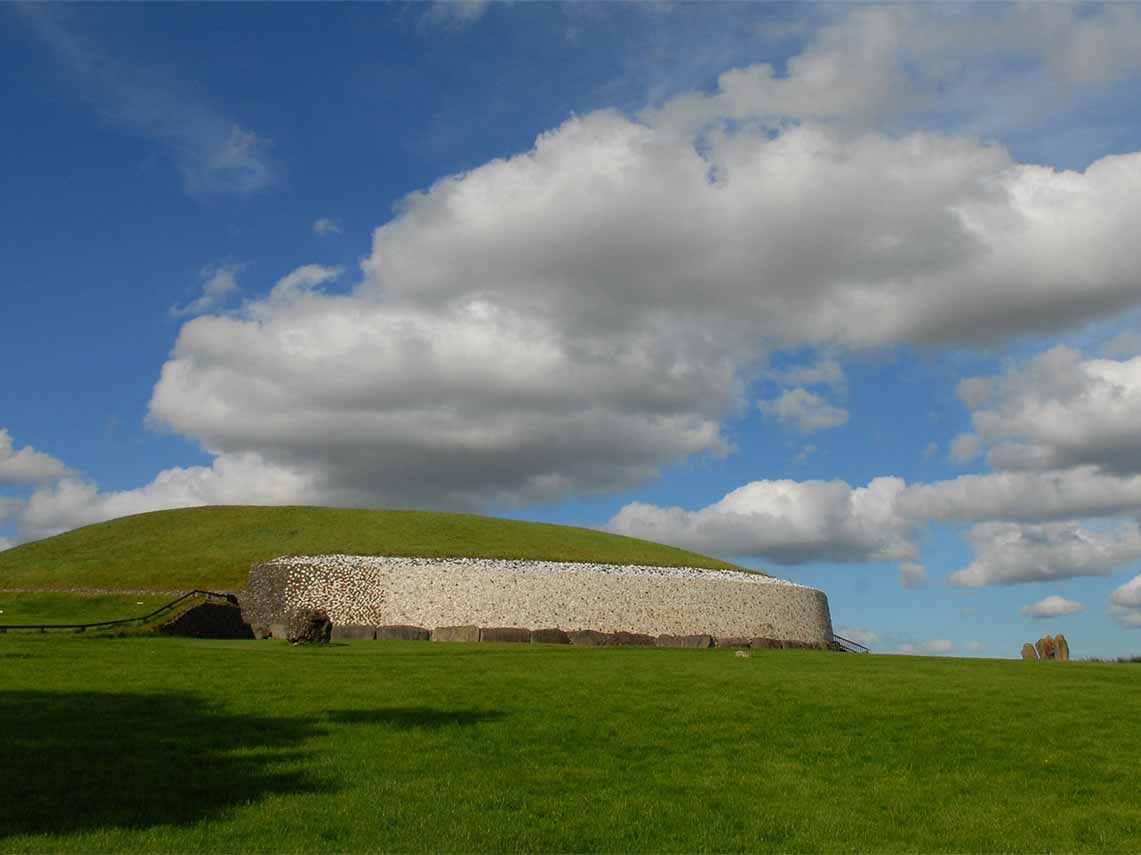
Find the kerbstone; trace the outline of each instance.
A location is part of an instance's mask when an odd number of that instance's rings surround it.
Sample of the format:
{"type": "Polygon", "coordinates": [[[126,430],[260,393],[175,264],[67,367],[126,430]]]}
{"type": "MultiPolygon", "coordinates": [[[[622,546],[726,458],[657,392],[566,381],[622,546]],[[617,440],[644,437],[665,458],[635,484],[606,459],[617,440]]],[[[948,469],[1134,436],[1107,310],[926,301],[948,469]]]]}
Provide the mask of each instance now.
{"type": "Polygon", "coordinates": [[[431,640],[432,632],[428,629],[420,626],[404,625],[385,625],[376,628],[376,640],[423,641],[431,640]]]}
{"type": "Polygon", "coordinates": [[[659,635],[655,641],[656,646],[667,647],[697,648],[700,649],[712,647],[713,643],[712,637],[706,634],[697,634],[693,635],[659,635]]]}
{"type": "Polygon", "coordinates": [[[375,640],[376,636],[376,627],[360,625],[333,625],[331,637],[334,640],[375,640]]]}
{"type": "Polygon", "coordinates": [[[531,630],[526,628],[504,627],[489,627],[480,629],[479,640],[483,642],[498,642],[529,643],[531,639],[531,630]]]}
{"type": "Polygon", "coordinates": [[[614,633],[614,643],[618,645],[629,646],[654,646],[656,642],[655,636],[643,633],[621,631],[614,633]]]}
{"type": "Polygon", "coordinates": [[[479,627],[472,625],[437,627],[431,632],[431,642],[454,642],[472,643],[480,641],[480,631],[479,627]]]}
{"type": "Polygon", "coordinates": [[[719,637],[715,639],[715,643],[718,648],[749,648],[751,643],[751,639],[744,637],[719,637]]]}
{"type": "Polygon", "coordinates": [[[570,644],[570,638],[567,632],[557,628],[531,630],[530,639],[531,643],[552,644],[570,644]]]}
{"type": "Polygon", "coordinates": [[[610,646],[615,644],[616,642],[613,634],[592,630],[579,630],[568,633],[569,639],[572,644],[580,646],[610,646]]]}

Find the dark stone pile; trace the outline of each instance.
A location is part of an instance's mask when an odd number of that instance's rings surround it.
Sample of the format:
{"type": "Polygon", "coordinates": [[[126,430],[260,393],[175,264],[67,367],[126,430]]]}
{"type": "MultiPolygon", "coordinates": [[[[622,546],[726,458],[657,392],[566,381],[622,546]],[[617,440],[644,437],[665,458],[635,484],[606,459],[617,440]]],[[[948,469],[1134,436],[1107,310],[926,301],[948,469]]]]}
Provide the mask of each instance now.
{"type": "Polygon", "coordinates": [[[236,605],[206,602],[185,610],[160,627],[160,631],[170,635],[199,638],[228,639],[251,639],[255,637],[251,627],[243,621],[240,609],[236,605]]]}

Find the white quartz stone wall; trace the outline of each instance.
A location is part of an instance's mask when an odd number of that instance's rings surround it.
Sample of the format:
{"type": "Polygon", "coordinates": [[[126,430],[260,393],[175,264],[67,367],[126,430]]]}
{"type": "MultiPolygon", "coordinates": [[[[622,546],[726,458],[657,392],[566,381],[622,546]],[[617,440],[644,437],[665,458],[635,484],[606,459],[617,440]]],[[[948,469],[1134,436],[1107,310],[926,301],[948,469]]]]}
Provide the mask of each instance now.
{"type": "Polygon", "coordinates": [[[811,643],[828,643],[833,637],[827,598],[822,591],[762,575],[718,570],[490,559],[436,559],[327,555],[282,557],[259,565],[251,571],[248,595],[242,602],[248,622],[265,627],[283,620],[285,614],[297,608],[324,607],[335,624],[444,626],[463,625],[624,631],[651,634],[761,637],[811,643]]]}

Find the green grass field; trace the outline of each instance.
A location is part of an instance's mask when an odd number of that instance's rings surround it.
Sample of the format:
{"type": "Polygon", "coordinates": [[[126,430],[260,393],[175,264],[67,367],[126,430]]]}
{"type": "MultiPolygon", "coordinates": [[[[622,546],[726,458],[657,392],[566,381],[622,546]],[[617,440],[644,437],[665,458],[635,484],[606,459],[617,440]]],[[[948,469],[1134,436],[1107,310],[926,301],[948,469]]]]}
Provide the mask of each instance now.
{"type": "Polygon", "coordinates": [[[146,614],[164,605],[175,598],[169,595],[104,594],[40,593],[0,593],[0,624],[51,624],[90,623],[113,620],[146,614]]]}
{"type": "Polygon", "coordinates": [[[798,651],[758,651],[749,659],[718,650],[362,642],[305,649],[274,642],[235,642],[7,633],[0,640],[0,852],[606,851],[909,852],[1137,852],[1141,841],[1141,669],[1126,665],[860,656],[798,651]]]}
{"type": "Polygon", "coordinates": [[[243,586],[252,564],[285,554],[341,553],[367,555],[506,558],[741,569],[716,559],[672,547],[590,529],[461,514],[395,510],[369,510],[311,507],[214,506],[148,513],[100,523],[0,552],[0,588],[186,590],[196,588],[236,589],[243,586]]]}

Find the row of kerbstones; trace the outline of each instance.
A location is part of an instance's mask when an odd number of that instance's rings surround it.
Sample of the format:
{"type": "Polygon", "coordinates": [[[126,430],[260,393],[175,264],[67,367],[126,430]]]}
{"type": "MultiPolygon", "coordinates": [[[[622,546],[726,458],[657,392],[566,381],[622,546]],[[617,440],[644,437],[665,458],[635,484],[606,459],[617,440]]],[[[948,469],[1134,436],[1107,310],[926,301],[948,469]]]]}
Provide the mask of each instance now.
{"type": "Polygon", "coordinates": [[[247,589],[240,595],[244,619],[258,632],[286,622],[289,614],[305,608],[324,608],[335,626],[522,627],[637,634],[655,637],[708,635],[714,638],[771,639],[822,647],[833,640],[827,597],[820,590],[758,574],[697,568],[514,560],[323,555],[280,557],[252,568],[247,589]]]}
{"type": "MultiPolygon", "coordinates": [[[[530,629],[519,627],[478,627],[473,625],[430,628],[407,625],[377,626],[349,625],[334,625],[331,630],[332,640],[380,640],[423,641],[473,643],[477,642],[553,644],[571,644],[581,646],[645,646],[699,648],[739,648],[768,649],[806,648],[831,649],[828,644],[780,640],[771,638],[715,637],[708,634],[654,636],[640,633],[624,632],[607,633],[591,630],[566,631],[558,628],[530,629]]],[[[269,633],[272,638],[280,634],[280,630],[269,633]]]]}

